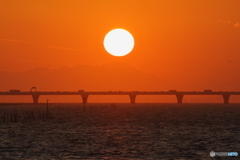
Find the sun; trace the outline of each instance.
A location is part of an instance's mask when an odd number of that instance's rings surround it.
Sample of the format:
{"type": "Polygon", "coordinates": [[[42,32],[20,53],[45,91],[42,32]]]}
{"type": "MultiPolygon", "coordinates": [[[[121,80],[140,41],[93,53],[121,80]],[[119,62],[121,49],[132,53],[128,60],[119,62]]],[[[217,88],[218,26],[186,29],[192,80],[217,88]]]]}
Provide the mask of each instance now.
{"type": "Polygon", "coordinates": [[[110,31],[106,34],[106,35],[103,42],[105,50],[110,54],[114,56],[124,56],[128,54],[133,50],[134,46],[134,39],[131,33],[126,30],[122,29],[114,29],[110,31]]]}

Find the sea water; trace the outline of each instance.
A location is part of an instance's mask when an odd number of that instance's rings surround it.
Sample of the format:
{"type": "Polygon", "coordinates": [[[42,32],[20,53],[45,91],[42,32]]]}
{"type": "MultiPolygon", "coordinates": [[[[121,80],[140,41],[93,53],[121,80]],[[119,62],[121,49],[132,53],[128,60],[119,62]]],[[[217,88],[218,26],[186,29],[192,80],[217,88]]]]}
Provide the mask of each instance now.
{"type": "MultiPolygon", "coordinates": [[[[13,123],[0,123],[0,159],[8,158],[19,159],[88,159],[213,159],[212,155],[221,152],[240,153],[240,104],[152,104],[148,104],[87,104],[84,111],[82,104],[49,104],[49,108],[51,117],[49,119],[37,118],[30,120],[24,120],[13,123]]],[[[1,106],[0,111],[19,112],[28,111],[35,113],[46,110],[46,105],[25,105],[1,106]]]]}

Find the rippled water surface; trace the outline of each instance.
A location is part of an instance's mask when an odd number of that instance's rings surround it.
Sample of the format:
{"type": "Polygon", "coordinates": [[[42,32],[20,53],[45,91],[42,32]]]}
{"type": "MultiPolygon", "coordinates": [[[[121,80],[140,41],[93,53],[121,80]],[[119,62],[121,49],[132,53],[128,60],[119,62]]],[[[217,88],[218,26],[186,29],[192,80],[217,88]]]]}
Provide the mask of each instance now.
{"type": "Polygon", "coordinates": [[[52,104],[49,106],[50,112],[50,118],[37,118],[37,113],[42,112],[46,109],[46,105],[28,105],[0,106],[0,114],[7,111],[10,113],[18,113],[18,121],[13,123],[8,122],[0,123],[0,159],[47,159],[45,158],[54,159],[214,159],[209,156],[210,151],[221,152],[238,152],[240,155],[240,104],[184,104],[180,105],[176,104],[137,104],[133,105],[127,104],[87,104],[85,112],[80,104],[52,104]],[[35,118],[27,119],[23,116],[25,112],[31,112],[35,114],[35,118]]]}

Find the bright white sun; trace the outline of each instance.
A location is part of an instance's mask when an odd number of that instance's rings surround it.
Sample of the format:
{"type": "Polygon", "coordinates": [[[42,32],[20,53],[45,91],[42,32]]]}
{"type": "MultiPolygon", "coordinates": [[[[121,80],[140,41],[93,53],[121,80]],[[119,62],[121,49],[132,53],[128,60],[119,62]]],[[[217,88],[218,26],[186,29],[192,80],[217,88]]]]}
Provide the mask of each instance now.
{"type": "Polygon", "coordinates": [[[134,39],[132,35],[127,31],[123,29],[114,29],[107,33],[104,39],[104,47],[106,51],[112,55],[117,56],[122,56],[126,55],[131,52],[134,46],[134,39]]]}

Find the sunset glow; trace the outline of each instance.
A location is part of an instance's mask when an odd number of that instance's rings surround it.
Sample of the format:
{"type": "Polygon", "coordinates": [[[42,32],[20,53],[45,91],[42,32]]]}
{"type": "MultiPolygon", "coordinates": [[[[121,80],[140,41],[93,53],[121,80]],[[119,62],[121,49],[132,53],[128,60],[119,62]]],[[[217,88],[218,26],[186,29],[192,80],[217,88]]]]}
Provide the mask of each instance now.
{"type": "MultiPolygon", "coordinates": [[[[1,91],[7,91],[12,88],[26,91],[35,86],[40,91],[76,91],[81,88],[87,91],[106,91],[110,90],[141,91],[167,91],[171,89],[181,91],[201,91],[208,89],[215,91],[240,91],[240,76],[239,72],[240,64],[240,21],[239,17],[240,1],[236,0],[228,1],[204,0],[193,1],[189,0],[181,1],[162,1],[158,0],[150,1],[123,0],[119,1],[107,0],[102,1],[96,0],[62,0],[36,1],[26,0],[22,1],[14,0],[8,1],[0,1],[0,77],[1,91]]],[[[194,102],[222,102],[218,98],[195,96],[197,97],[183,97],[194,102]]],[[[154,98],[142,96],[138,101],[172,101],[170,96],[168,100],[161,100],[158,95],[154,98]]],[[[231,101],[240,102],[237,96],[232,96],[231,101]]],[[[120,96],[113,101],[123,102],[124,98],[120,96]]],[[[102,99],[93,96],[93,101],[101,101],[102,99]]],[[[62,101],[63,99],[56,97],[56,101],[62,101]]],[[[73,97],[65,100],[73,101],[73,97]]],[[[4,103],[7,98],[1,98],[4,103]]],[[[112,97],[105,100],[113,100],[112,97]]]]}
{"type": "Polygon", "coordinates": [[[179,159],[207,159],[212,157],[225,156],[240,156],[240,124],[240,0],[61,0],[0,0],[0,159],[179,159]]]}

